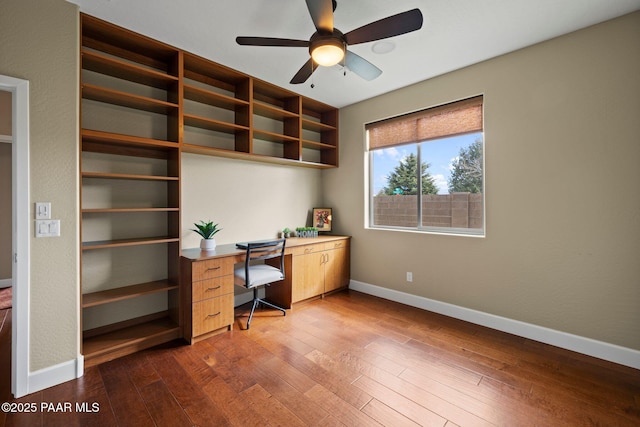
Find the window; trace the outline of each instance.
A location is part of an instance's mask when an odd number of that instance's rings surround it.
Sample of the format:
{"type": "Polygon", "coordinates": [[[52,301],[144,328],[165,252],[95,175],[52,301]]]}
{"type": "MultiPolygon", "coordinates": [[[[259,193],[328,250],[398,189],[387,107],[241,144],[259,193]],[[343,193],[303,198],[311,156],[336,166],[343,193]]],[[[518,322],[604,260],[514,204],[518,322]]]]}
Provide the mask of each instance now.
{"type": "Polygon", "coordinates": [[[477,235],[484,235],[484,182],[483,97],[479,96],[366,125],[369,155],[369,227],[374,228],[397,229],[477,235]]]}

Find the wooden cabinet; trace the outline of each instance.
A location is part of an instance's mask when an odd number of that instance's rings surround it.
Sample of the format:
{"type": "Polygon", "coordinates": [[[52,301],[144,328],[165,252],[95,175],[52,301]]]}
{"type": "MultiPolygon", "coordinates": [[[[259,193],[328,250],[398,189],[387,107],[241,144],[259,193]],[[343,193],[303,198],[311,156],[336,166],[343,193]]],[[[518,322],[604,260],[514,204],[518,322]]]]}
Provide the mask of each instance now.
{"type": "Polygon", "coordinates": [[[298,238],[288,239],[285,260],[286,277],[283,283],[266,288],[267,297],[282,307],[291,308],[293,303],[320,296],[333,291],[347,287],[350,279],[350,238],[345,236],[323,236],[319,238],[310,239],[298,238]]]}
{"type": "Polygon", "coordinates": [[[292,248],[291,252],[293,256],[291,270],[292,294],[292,303],[297,302],[320,295],[324,293],[324,276],[325,258],[324,243],[315,243],[313,244],[292,248]]]}
{"type": "Polygon", "coordinates": [[[330,292],[347,287],[350,279],[350,255],[349,240],[348,239],[331,242],[325,244],[324,261],[324,293],[330,292]]]}
{"type": "Polygon", "coordinates": [[[183,289],[184,327],[184,338],[191,343],[208,337],[222,330],[231,330],[234,319],[234,257],[206,258],[194,258],[181,257],[181,282],[183,289]]]}
{"type": "Polygon", "coordinates": [[[180,165],[178,134],[175,124],[179,109],[177,101],[178,81],[178,56],[175,50],[149,39],[126,32],[113,36],[110,26],[84,15],[82,21],[81,74],[81,156],[80,160],[81,194],[81,229],[83,354],[87,366],[180,337],[179,277],[180,223],[179,211],[180,165]]]}

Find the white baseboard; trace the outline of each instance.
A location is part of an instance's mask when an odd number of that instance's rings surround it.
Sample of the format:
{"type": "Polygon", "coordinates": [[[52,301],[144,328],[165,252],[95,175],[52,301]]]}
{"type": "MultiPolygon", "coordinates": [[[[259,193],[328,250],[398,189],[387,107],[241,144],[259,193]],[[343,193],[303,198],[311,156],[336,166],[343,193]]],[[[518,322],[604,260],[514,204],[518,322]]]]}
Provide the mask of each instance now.
{"type": "Polygon", "coordinates": [[[350,289],[389,300],[473,323],[576,352],[634,368],[640,369],[640,351],[579,336],[523,322],[482,312],[459,306],[361,282],[350,280],[350,289]]]}
{"type": "Polygon", "coordinates": [[[80,377],[83,375],[84,367],[84,363],[83,356],[79,354],[78,358],[33,372],[30,372],[28,376],[28,389],[26,394],[30,394],[80,377]]]}
{"type": "Polygon", "coordinates": [[[0,279],[0,288],[4,288],[9,287],[12,285],[12,279],[10,278],[8,279],[0,279]]]}

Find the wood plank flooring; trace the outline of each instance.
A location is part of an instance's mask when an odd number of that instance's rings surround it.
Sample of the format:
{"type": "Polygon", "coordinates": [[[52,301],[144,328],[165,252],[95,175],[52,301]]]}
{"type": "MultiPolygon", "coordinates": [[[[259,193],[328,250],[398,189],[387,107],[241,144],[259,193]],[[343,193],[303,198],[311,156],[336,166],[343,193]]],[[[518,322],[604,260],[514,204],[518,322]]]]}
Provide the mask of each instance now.
{"type": "Polygon", "coordinates": [[[295,307],[284,318],[278,311],[257,311],[249,331],[238,329],[247,317],[238,317],[234,330],[190,346],[178,342],[88,368],[83,377],[11,402],[36,404],[36,413],[0,413],[0,424],[15,426],[335,426],[621,426],[640,426],[640,371],[348,290],[295,307]],[[71,402],[72,412],[49,412],[40,408],[42,404],[71,402]],[[76,404],[97,408],[96,412],[76,412],[76,404]]]}

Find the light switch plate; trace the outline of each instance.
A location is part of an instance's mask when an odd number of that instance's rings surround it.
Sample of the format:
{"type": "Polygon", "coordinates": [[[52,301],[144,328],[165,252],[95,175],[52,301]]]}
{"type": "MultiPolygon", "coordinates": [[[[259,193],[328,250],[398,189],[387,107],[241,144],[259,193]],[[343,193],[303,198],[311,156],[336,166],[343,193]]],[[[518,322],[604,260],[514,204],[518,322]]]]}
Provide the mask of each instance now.
{"type": "Polygon", "coordinates": [[[60,220],[35,220],[35,237],[56,237],[60,236],[60,220]]]}
{"type": "Polygon", "coordinates": [[[35,219],[39,220],[42,219],[51,219],[51,203],[49,202],[36,202],[35,205],[35,219]]]}

